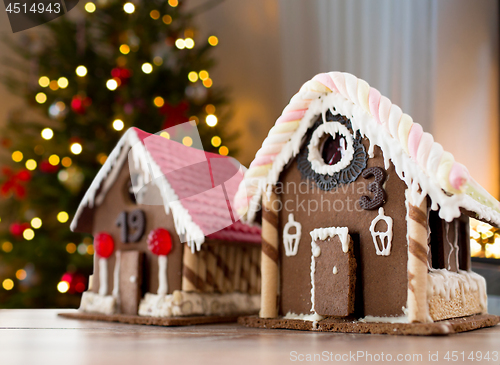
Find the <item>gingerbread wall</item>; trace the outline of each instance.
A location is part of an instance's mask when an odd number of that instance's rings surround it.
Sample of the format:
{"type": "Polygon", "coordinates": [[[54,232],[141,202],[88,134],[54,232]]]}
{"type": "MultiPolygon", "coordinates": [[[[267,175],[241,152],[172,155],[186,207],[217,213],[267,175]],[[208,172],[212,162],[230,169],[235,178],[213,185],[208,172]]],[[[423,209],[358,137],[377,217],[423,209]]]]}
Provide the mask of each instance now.
{"type": "MultiPolygon", "coordinates": [[[[354,252],[357,263],[356,294],[356,316],[403,316],[403,306],[406,306],[407,292],[407,235],[405,196],[406,184],[398,177],[392,164],[386,172],[388,176],[383,186],[388,196],[383,207],[386,215],[394,219],[392,249],[389,256],[377,256],[369,228],[372,221],[378,214],[378,210],[362,210],[358,202],[362,195],[373,196],[366,189],[368,184],[373,178],[366,180],[360,176],[352,183],[327,192],[320,190],[314,186],[314,182],[302,180],[295,160],[282,171],[279,182],[283,188],[280,194],[283,209],[279,212],[280,260],[280,292],[279,308],[280,316],[290,312],[298,314],[311,312],[311,278],[310,274],[311,258],[311,231],[317,228],[332,227],[347,227],[354,242],[354,252]],[[295,256],[287,257],[284,251],[282,234],[284,226],[288,220],[289,213],[293,213],[295,221],[301,222],[302,229],[298,251],[295,256]],[[308,211],[308,204],[318,203],[318,211],[308,211]],[[294,185],[298,188],[295,192],[290,186],[294,185]],[[330,208],[326,211],[327,203],[330,208]]],[[[384,168],[382,151],[375,146],[374,157],[367,160],[367,167],[377,166],[384,168]]],[[[363,138],[363,144],[368,152],[369,142],[363,138]]],[[[329,280],[330,272],[323,280],[329,280]]]]}
{"type": "MultiPolygon", "coordinates": [[[[171,234],[173,246],[168,256],[167,274],[168,280],[168,293],[181,289],[182,269],[182,256],[183,248],[175,229],[173,220],[171,215],[166,215],[164,205],[138,205],[129,198],[127,192],[127,184],[130,179],[129,166],[126,161],[121,168],[120,172],[113,185],[109,190],[100,206],[96,207],[94,211],[94,221],[93,232],[94,236],[100,232],[107,232],[114,238],[115,250],[138,250],[144,252],[142,295],[146,292],[156,293],[158,288],[158,257],[147,249],[147,236],[151,230],[162,227],[168,230],[171,234]],[[120,240],[120,229],[115,223],[120,213],[125,212],[130,212],[139,208],[145,212],[146,219],[144,236],[136,243],[125,243],[120,240]]],[[[98,257],[97,253],[94,257],[94,272],[92,286],[92,291],[99,292],[99,272],[98,257]]],[[[113,253],[108,262],[108,289],[110,294],[113,288],[113,271],[115,264],[115,253],[113,253]]],[[[157,198],[158,202],[162,203],[161,197],[156,186],[152,185],[148,188],[147,194],[154,194],[157,198]]]]}

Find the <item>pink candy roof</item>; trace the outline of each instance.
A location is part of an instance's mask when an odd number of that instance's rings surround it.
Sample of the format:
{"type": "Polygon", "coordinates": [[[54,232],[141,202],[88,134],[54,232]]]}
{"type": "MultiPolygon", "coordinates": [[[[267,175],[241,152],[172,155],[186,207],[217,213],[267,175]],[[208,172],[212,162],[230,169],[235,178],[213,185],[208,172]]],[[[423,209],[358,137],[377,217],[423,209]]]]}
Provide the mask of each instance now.
{"type": "Polygon", "coordinates": [[[400,178],[405,181],[415,202],[428,195],[432,199],[432,210],[438,210],[441,217],[449,221],[461,215],[461,208],[476,213],[478,218],[500,226],[500,203],[471,178],[465,166],[455,161],[452,154],[443,150],[442,146],[434,140],[431,134],[424,132],[421,126],[377,90],[364,81],[348,73],[330,72],[319,74],[305,83],[285,108],[266,138],[246,173],[235,199],[235,206],[246,221],[253,221],[257,212],[263,189],[267,189],[278,181],[279,175],[288,162],[298,154],[301,146],[302,138],[317,117],[325,114],[327,110],[344,115],[350,119],[354,130],[358,131],[370,141],[370,156],[375,145],[379,146],[383,152],[386,168],[392,161],[400,178]]]}
{"type": "MultiPolygon", "coordinates": [[[[153,165],[152,174],[153,183],[158,186],[162,196],[158,198],[161,202],[162,197],[166,212],[172,212],[178,235],[187,235],[188,245],[192,241],[199,246],[206,235],[213,239],[244,242],[260,243],[260,228],[256,226],[251,227],[238,221],[238,216],[232,205],[232,201],[240,183],[243,179],[242,167],[232,158],[202,151],[163,137],[158,135],[153,135],[136,128],[130,128],[122,138],[128,141],[128,148],[132,147],[131,155],[135,162],[144,160],[146,164],[153,165]]],[[[94,200],[84,199],[81,204],[87,204],[94,200]]],[[[120,149],[125,143],[120,143],[115,149],[120,149]]],[[[95,180],[103,180],[103,176],[98,175],[95,180]]],[[[110,171],[110,167],[102,166],[106,171],[110,171]]],[[[151,165],[146,167],[151,170],[151,165]]],[[[142,170],[147,166],[141,166],[142,170]]]]}

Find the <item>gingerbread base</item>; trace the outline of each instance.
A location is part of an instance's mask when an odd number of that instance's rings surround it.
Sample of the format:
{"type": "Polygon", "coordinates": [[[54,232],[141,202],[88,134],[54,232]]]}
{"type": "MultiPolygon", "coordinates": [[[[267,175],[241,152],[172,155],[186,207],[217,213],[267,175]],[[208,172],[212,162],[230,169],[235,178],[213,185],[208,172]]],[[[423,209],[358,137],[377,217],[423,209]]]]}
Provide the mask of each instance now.
{"type": "Polygon", "coordinates": [[[175,317],[152,317],[120,314],[108,315],[93,313],[77,312],[75,313],[58,313],[59,316],[72,319],[104,321],[109,322],[118,322],[122,323],[146,325],[165,326],[184,326],[202,324],[224,323],[231,322],[236,322],[239,316],[197,316],[175,317]]]}
{"type": "Polygon", "coordinates": [[[238,323],[247,327],[275,329],[287,329],[309,331],[351,333],[365,333],[378,334],[401,335],[446,335],[473,330],[481,328],[494,326],[500,322],[500,317],[488,314],[483,314],[440,321],[432,323],[369,323],[352,320],[333,318],[327,318],[318,322],[314,322],[297,319],[287,319],[283,318],[269,319],[264,319],[257,316],[251,316],[239,317],[238,323]]]}

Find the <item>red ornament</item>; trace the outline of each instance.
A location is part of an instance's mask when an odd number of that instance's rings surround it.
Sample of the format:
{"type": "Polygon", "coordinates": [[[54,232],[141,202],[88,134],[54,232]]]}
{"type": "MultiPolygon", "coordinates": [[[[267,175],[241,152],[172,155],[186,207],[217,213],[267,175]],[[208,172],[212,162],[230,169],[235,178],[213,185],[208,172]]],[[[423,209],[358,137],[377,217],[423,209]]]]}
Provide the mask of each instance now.
{"type": "Polygon", "coordinates": [[[29,171],[25,169],[23,169],[16,173],[9,167],[2,167],[2,174],[8,178],[0,186],[0,194],[4,196],[8,195],[11,192],[15,194],[18,199],[24,199],[26,195],[26,189],[24,184],[31,179],[31,175],[29,171]]]}
{"type": "Polygon", "coordinates": [[[94,245],[95,251],[99,256],[103,258],[107,258],[110,257],[114,250],[114,242],[113,237],[109,234],[105,232],[101,232],[96,235],[94,239],[94,245]]]}
{"type": "Polygon", "coordinates": [[[169,104],[167,101],[160,109],[160,114],[165,115],[165,120],[162,129],[166,129],[189,121],[189,119],[186,114],[189,109],[189,104],[185,99],[176,105],[169,104]]]}
{"type": "Polygon", "coordinates": [[[15,222],[9,226],[9,230],[11,234],[17,238],[20,238],[25,230],[29,228],[31,224],[27,223],[23,223],[15,222]]]}
{"type": "Polygon", "coordinates": [[[54,173],[58,171],[60,167],[50,164],[48,160],[45,160],[40,163],[40,170],[44,173],[54,173]]]}
{"type": "Polygon", "coordinates": [[[149,250],[156,255],[167,255],[171,252],[172,246],[172,241],[171,236],[168,230],[162,228],[158,228],[153,230],[149,233],[147,242],[149,250]]]}
{"type": "Polygon", "coordinates": [[[92,102],[91,98],[79,95],[75,95],[72,99],[71,103],[71,107],[74,112],[78,114],[85,114],[85,113],[87,109],[92,103],[92,102]]]}

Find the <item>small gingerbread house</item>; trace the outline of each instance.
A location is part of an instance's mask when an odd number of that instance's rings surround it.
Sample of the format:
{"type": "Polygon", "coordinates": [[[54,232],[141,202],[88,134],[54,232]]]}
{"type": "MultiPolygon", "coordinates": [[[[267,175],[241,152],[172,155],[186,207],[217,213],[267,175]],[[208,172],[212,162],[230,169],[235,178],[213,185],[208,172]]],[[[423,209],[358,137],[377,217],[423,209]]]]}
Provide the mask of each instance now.
{"type": "Polygon", "coordinates": [[[164,325],[203,322],[224,320],[241,313],[257,312],[260,305],[260,227],[240,223],[231,203],[239,184],[243,178],[243,168],[234,159],[191,148],[168,138],[168,134],[152,135],[132,127],[123,136],[104,164],[82,200],[71,225],[71,230],[94,234],[94,270],[89,290],[83,294],[79,315],[100,319],[112,319],[118,316],[124,321],[164,325]],[[178,317],[188,318],[183,322],[173,321],[178,317]]]}
{"type": "Polygon", "coordinates": [[[476,325],[464,330],[492,324],[499,319],[488,315],[485,279],[471,271],[469,225],[469,216],[500,226],[500,203],[470,177],[466,168],[460,163],[405,113],[364,81],[348,73],[332,72],[318,75],[303,85],[284,110],[257,153],[236,196],[235,205],[242,213],[246,222],[262,221],[262,300],[260,317],[243,321],[249,325],[283,328],[294,328],[360,332],[401,333],[445,333],[461,330],[449,325],[430,326],[432,322],[475,315],[476,325]],[[410,323],[420,323],[420,327],[404,326],[410,323]],[[370,326],[371,322],[384,324],[370,326]]]}

